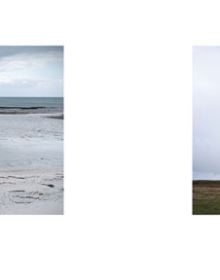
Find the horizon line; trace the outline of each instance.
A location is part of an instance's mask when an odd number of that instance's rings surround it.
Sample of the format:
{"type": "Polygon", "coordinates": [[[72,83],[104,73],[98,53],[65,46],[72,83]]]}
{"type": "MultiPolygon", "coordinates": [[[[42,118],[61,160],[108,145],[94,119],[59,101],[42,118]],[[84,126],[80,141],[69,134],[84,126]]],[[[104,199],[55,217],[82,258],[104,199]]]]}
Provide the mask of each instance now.
{"type": "Polygon", "coordinates": [[[0,96],[0,98],[64,98],[64,96],[0,96]]]}

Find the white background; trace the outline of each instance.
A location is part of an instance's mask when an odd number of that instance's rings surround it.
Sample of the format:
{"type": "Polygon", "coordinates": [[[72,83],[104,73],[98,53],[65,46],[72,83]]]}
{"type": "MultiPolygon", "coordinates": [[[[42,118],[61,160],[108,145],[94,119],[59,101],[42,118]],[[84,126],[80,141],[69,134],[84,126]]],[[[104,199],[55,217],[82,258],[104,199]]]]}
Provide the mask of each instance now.
{"type": "Polygon", "coordinates": [[[220,21],[218,1],[42,1],[8,1],[1,1],[0,10],[0,45],[38,45],[57,44],[65,46],[65,216],[0,216],[0,277],[5,280],[10,279],[77,279],[201,279],[219,279],[220,225],[220,216],[191,216],[192,106],[191,102],[192,58],[192,45],[204,44],[213,45],[220,45],[220,21]]]}

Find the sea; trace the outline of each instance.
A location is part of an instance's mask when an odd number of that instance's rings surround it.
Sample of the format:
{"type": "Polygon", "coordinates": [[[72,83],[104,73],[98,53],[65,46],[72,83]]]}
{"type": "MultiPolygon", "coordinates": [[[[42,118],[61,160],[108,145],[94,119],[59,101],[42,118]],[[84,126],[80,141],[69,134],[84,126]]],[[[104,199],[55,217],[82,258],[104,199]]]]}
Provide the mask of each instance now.
{"type": "Polygon", "coordinates": [[[63,112],[63,105],[64,107],[63,97],[0,97],[0,114],[9,114],[30,113],[48,113],[59,112],[63,112]]]}

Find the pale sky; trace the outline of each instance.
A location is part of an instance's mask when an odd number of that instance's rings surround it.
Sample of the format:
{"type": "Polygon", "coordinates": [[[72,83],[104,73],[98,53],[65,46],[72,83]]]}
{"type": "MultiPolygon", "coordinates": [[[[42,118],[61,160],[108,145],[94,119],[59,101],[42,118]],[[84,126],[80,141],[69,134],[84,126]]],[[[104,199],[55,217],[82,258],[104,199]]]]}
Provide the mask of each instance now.
{"type": "Polygon", "coordinates": [[[220,47],[202,46],[197,46],[193,48],[193,174],[194,178],[207,179],[220,179],[220,47]]]}
{"type": "Polygon", "coordinates": [[[0,97],[4,96],[9,97],[26,96],[35,97],[52,97],[56,96],[59,97],[63,96],[63,46],[0,46],[0,97]]]}

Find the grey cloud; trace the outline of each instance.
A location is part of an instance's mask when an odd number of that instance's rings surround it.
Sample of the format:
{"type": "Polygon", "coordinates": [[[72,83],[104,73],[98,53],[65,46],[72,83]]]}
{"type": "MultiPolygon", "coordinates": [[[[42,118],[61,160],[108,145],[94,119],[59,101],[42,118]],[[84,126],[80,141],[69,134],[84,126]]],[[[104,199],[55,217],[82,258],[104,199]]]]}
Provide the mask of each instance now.
{"type": "Polygon", "coordinates": [[[25,46],[14,47],[16,46],[2,46],[0,49],[0,96],[50,96],[63,96],[63,46],[25,46]]]}

